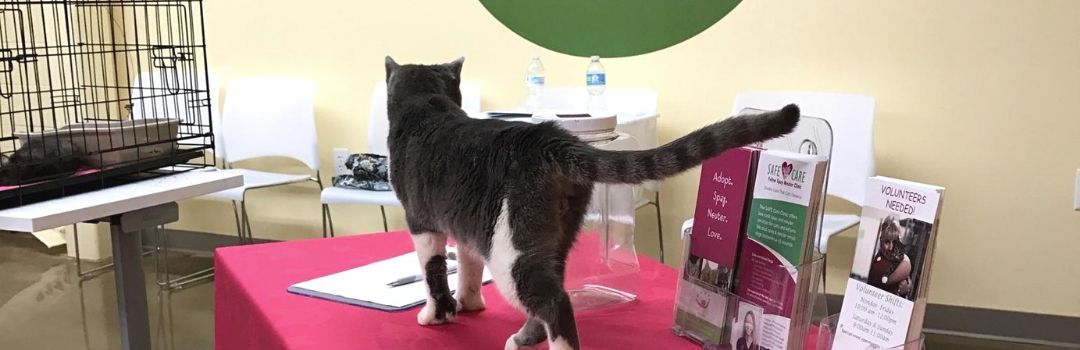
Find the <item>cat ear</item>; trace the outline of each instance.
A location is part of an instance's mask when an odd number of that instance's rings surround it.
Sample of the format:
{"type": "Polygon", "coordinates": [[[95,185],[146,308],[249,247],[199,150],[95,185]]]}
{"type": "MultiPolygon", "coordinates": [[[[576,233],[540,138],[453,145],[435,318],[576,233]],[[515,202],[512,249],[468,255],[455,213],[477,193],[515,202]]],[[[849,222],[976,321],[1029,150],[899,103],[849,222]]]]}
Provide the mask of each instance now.
{"type": "Polygon", "coordinates": [[[465,58],[463,56],[445,65],[450,68],[453,73],[456,77],[460,78],[463,65],[465,58]]]}
{"type": "Polygon", "coordinates": [[[397,69],[399,67],[398,63],[395,62],[393,58],[388,55],[388,56],[385,57],[386,78],[388,82],[393,71],[397,69]]]}

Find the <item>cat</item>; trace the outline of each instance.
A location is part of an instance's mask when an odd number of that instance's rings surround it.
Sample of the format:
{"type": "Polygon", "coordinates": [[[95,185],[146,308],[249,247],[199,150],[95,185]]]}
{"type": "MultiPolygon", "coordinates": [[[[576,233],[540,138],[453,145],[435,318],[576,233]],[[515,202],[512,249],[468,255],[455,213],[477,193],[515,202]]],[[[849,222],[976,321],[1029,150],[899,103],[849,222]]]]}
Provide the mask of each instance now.
{"type": "Polygon", "coordinates": [[[69,139],[56,136],[43,136],[30,139],[9,155],[0,156],[0,185],[9,186],[24,185],[42,179],[70,175],[75,173],[83,164],[75,147],[69,139]]]}
{"type": "Polygon", "coordinates": [[[527,321],[503,346],[509,350],[548,342],[551,349],[579,349],[579,339],[569,296],[563,288],[566,261],[590,201],[594,183],[634,184],[673,176],[698,165],[724,150],[781,136],[793,130],[801,116],[796,105],[758,115],[734,117],[709,125],[658,148],[638,151],[610,151],[594,148],[555,124],[472,119],[461,108],[460,82],[464,58],[438,65],[397,64],[389,55],[385,60],[388,99],[390,182],[405,210],[407,224],[424,273],[428,297],[417,317],[419,325],[432,325],[450,321],[458,312],[483,310],[486,304],[481,294],[483,268],[486,264],[500,293],[509,304],[526,314],[527,321]],[[459,288],[455,295],[449,294],[446,243],[449,235],[458,243],[459,288]]]}

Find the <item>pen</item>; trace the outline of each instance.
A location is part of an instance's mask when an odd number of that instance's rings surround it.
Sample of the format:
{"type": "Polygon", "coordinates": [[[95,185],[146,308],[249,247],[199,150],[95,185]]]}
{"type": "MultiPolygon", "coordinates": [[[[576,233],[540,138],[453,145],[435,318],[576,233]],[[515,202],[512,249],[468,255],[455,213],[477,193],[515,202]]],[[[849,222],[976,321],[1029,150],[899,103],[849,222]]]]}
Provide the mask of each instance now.
{"type": "MultiPolygon", "coordinates": [[[[421,281],[423,280],[423,275],[410,275],[391,282],[386,285],[392,287],[397,287],[421,281]]],[[[447,272],[448,276],[450,274],[456,273],[458,267],[455,266],[448,268],[447,272]]]]}

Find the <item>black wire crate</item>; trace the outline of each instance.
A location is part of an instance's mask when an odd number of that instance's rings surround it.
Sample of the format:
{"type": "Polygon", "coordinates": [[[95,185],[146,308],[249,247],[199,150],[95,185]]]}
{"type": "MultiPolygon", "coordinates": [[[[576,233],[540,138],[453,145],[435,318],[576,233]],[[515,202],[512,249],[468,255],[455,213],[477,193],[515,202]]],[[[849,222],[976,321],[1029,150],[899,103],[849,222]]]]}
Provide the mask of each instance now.
{"type": "Polygon", "coordinates": [[[40,1],[0,1],[0,209],[169,174],[214,166],[215,158],[206,152],[214,148],[201,1],[102,0],[40,1]]]}

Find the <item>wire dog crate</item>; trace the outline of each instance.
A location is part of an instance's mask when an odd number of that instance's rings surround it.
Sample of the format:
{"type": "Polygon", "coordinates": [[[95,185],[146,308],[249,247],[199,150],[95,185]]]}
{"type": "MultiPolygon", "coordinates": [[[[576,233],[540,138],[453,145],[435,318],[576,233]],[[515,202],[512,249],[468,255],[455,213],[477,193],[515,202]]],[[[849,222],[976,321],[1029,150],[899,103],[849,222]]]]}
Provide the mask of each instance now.
{"type": "Polygon", "coordinates": [[[201,0],[95,0],[11,1],[0,0],[0,209],[154,177],[216,165],[214,157],[205,153],[214,148],[201,0]]]}

